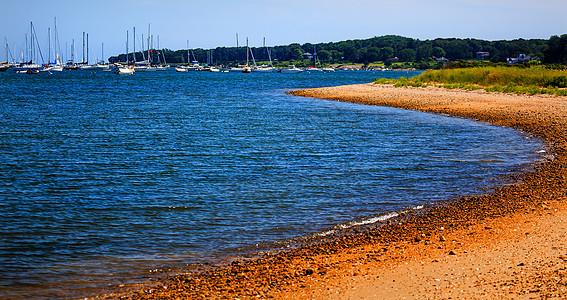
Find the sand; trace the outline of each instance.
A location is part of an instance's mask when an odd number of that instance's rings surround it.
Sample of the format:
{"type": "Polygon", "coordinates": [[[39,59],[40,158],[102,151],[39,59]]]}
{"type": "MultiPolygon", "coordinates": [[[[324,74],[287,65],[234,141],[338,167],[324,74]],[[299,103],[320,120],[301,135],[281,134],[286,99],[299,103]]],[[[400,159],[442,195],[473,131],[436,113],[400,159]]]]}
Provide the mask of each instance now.
{"type": "Polygon", "coordinates": [[[98,298],[153,299],[456,299],[561,299],[567,297],[567,97],[514,95],[476,91],[448,90],[434,87],[422,88],[398,88],[388,85],[363,84],[329,88],[295,91],[294,95],[402,108],[469,118],[526,131],[548,144],[546,159],[533,168],[515,176],[516,183],[501,187],[486,195],[464,196],[364,228],[356,229],[325,241],[278,253],[264,253],[257,259],[235,261],[228,265],[197,273],[181,272],[148,285],[128,287],[98,298]]]}

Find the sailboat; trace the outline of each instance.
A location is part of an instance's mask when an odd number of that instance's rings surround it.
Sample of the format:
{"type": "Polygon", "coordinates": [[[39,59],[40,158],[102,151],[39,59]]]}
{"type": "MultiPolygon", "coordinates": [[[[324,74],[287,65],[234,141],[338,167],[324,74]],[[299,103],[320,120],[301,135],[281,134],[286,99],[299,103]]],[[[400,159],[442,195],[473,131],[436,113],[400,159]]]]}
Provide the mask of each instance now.
{"type": "Polygon", "coordinates": [[[190,71],[200,71],[203,69],[203,65],[202,67],[197,60],[193,51],[194,50],[189,50],[189,46],[188,48],[188,51],[190,51],[192,58],[193,59],[190,64],[187,65],[187,70],[190,71]]]}
{"type": "Polygon", "coordinates": [[[51,67],[51,71],[61,72],[64,68],[62,64],[61,63],[59,55],[59,40],[58,35],[56,22],[56,18],[54,18],[54,48],[55,58],[55,62],[51,67]]]}
{"type": "Polygon", "coordinates": [[[272,65],[271,55],[270,50],[266,47],[265,42],[265,37],[264,40],[264,47],[266,50],[270,63],[270,65],[269,66],[263,65],[259,66],[255,66],[252,70],[254,72],[258,72],[269,73],[274,71],[275,69],[272,65]]]}
{"type": "Polygon", "coordinates": [[[183,66],[178,66],[174,69],[178,72],[199,71],[203,68],[203,67],[199,65],[198,61],[197,61],[193,52],[189,47],[189,42],[187,39],[187,65],[183,66]],[[192,58],[194,60],[191,60],[191,56],[192,58]]]}
{"type": "Polygon", "coordinates": [[[110,69],[109,65],[105,63],[104,56],[104,44],[103,42],[101,46],[102,54],[102,60],[98,61],[99,62],[94,65],[93,64],[93,68],[104,71],[110,71],[110,69]]]}
{"type": "Polygon", "coordinates": [[[237,66],[235,67],[230,67],[227,72],[231,72],[242,73],[244,66],[240,65],[239,58],[239,45],[238,32],[236,35],[236,58],[237,66]]]}
{"type": "Polygon", "coordinates": [[[311,72],[321,72],[322,70],[321,68],[317,68],[317,62],[318,62],[316,49],[314,45],[313,50],[314,50],[313,57],[313,66],[311,67],[306,68],[305,70],[311,72]]]}
{"type": "Polygon", "coordinates": [[[283,73],[299,73],[303,72],[303,70],[298,68],[294,65],[291,65],[287,68],[281,69],[280,72],[283,73]]]}
{"type": "MultiPolygon", "coordinates": [[[[9,58],[11,55],[9,48],[8,42],[6,37],[4,38],[5,42],[5,51],[6,61],[0,63],[0,72],[4,72],[11,68],[14,65],[10,63],[10,59],[9,58]]],[[[15,61],[13,57],[12,55],[12,61],[15,61]]]]}
{"type": "Polygon", "coordinates": [[[75,63],[75,54],[76,56],[75,49],[75,41],[76,40],[72,39],[71,50],[71,58],[69,59],[67,59],[67,61],[64,67],[65,70],[78,70],[78,65],[79,64],[75,63]]]}
{"type": "MultiPolygon", "coordinates": [[[[37,41],[37,35],[34,27],[32,22],[30,22],[30,47],[26,50],[29,50],[28,56],[29,62],[23,63],[18,66],[16,66],[13,70],[19,73],[35,74],[39,73],[39,70],[44,68],[35,62],[35,59],[37,59],[37,55],[38,53],[43,61],[43,56],[41,50],[37,41]],[[37,53],[36,50],[36,45],[37,47],[37,53]],[[35,41],[34,39],[35,36],[35,41]]],[[[27,44],[27,37],[26,39],[26,46],[27,44]]]]}
{"type": "Polygon", "coordinates": [[[132,75],[134,72],[135,71],[133,67],[131,66],[130,65],[128,55],[128,37],[129,35],[127,30],[126,49],[126,65],[117,64],[115,73],[121,75],[132,75]]]}
{"type": "Polygon", "coordinates": [[[248,37],[246,40],[246,50],[247,48],[246,57],[246,66],[242,69],[242,73],[251,73],[252,71],[251,67],[249,65],[249,51],[250,51],[248,43],[248,37]]]}

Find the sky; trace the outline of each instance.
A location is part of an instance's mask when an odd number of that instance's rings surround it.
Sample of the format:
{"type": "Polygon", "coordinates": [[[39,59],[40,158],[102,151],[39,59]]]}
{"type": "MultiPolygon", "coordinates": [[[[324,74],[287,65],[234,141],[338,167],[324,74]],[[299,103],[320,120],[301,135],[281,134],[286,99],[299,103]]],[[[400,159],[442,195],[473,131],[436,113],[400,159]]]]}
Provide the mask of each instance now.
{"type": "Polygon", "coordinates": [[[548,39],[552,36],[567,34],[567,0],[335,0],[107,0],[88,1],[48,0],[0,0],[0,37],[3,41],[0,47],[0,62],[5,60],[5,38],[13,55],[19,58],[26,44],[26,37],[32,21],[42,50],[47,57],[48,47],[48,28],[54,29],[54,18],[57,19],[60,55],[69,57],[71,44],[75,40],[76,61],[81,60],[83,31],[89,35],[89,60],[100,59],[104,48],[104,58],[126,52],[126,37],[128,32],[131,52],[133,45],[132,31],[136,27],[136,50],[141,49],[142,36],[147,39],[149,24],[156,48],[159,35],[160,47],[175,50],[190,48],[236,47],[236,34],[239,34],[239,45],[245,45],[247,36],[251,47],[260,47],[265,37],[267,46],[310,43],[334,42],[352,39],[364,39],[386,35],[398,35],[423,40],[439,38],[471,38],[487,40],[548,39]]]}

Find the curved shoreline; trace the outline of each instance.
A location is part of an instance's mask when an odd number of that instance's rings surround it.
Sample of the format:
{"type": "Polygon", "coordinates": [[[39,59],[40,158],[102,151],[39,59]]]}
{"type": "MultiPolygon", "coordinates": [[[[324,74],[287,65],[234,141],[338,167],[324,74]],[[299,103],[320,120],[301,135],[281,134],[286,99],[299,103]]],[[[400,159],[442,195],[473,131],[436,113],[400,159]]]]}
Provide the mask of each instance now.
{"type": "Polygon", "coordinates": [[[462,197],[420,212],[393,218],[378,226],[316,244],[241,262],[237,261],[228,266],[194,274],[179,274],[159,281],[150,286],[132,288],[136,291],[120,292],[103,296],[110,299],[120,296],[137,299],[192,298],[216,298],[335,299],[372,297],[385,298],[431,298],[457,296],[465,297],[514,298],[529,292],[530,296],[559,297],[567,292],[567,245],[565,235],[567,227],[567,97],[541,96],[525,96],[429,88],[398,88],[388,85],[364,84],[289,92],[293,95],[373,105],[387,106],[462,117],[518,129],[534,134],[549,146],[554,158],[537,166],[535,170],[518,175],[518,184],[496,188],[493,193],[479,196],[462,197]]]}

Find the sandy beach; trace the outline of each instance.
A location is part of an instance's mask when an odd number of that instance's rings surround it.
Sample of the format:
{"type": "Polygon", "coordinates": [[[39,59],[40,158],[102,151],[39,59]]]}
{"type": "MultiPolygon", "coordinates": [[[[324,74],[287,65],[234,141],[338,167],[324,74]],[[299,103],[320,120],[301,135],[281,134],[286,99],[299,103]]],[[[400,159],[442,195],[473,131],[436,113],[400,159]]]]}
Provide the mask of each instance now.
{"type": "Polygon", "coordinates": [[[515,184],[503,186],[486,195],[465,196],[393,218],[366,228],[355,228],[343,235],[288,251],[265,253],[255,259],[235,261],[227,265],[196,273],[186,272],[164,278],[149,285],[129,286],[97,298],[150,299],[454,299],[561,299],[567,296],[567,97],[517,95],[441,89],[436,87],[418,88],[398,88],[388,85],[364,84],[290,92],[294,95],[423,111],[472,119],[525,131],[544,141],[547,146],[546,159],[532,168],[514,176],[515,184]]]}

